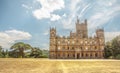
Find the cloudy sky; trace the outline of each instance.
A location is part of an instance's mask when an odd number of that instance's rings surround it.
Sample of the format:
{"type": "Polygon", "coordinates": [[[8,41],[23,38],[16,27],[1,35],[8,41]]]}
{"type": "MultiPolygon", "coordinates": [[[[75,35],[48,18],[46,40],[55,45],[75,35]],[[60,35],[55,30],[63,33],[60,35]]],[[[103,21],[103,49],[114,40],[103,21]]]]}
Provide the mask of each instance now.
{"type": "Polygon", "coordinates": [[[8,48],[13,44],[16,42],[18,42],[22,41],[30,44],[33,46],[39,47],[41,48],[48,49],[49,45],[49,31],[50,27],[56,27],[57,29],[57,34],[64,35],[69,35],[69,31],[74,31],[75,29],[75,22],[78,15],[79,18],[81,23],[82,22],[86,19],[88,20],[88,24],[89,34],[90,35],[94,34],[96,28],[104,28],[106,41],[110,40],[115,37],[115,36],[120,35],[120,0],[0,0],[0,45],[4,47],[4,48],[8,48]]]}

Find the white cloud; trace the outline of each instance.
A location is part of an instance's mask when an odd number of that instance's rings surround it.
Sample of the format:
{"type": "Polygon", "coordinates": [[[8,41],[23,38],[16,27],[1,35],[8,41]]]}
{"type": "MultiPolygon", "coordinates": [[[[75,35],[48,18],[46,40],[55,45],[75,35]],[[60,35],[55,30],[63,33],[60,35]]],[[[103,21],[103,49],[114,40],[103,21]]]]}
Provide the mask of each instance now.
{"type": "Polygon", "coordinates": [[[55,21],[60,19],[62,18],[58,15],[52,14],[51,17],[51,21],[55,21]]]}
{"type": "Polygon", "coordinates": [[[34,10],[33,12],[33,16],[37,18],[38,19],[51,18],[49,19],[53,18],[53,14],[54,16],[53,12],[57,10],[62,10],[60,9],[64,8],[64,1],[62,0],[37,0],[37,2],[39,2],[41,6],[41,8],[39,9],[34,10]]]}
{"type": "Polygon", "coordinates": [[[0,45],[4,48],[8,48],[12,45],[11,44],[15,43],[15,41],[24,40],[29,40],[32,36],[27,32],[16,30],[6,30],[8,31],[0,32],[0,45]]]}
{"type": "Polygon", "coordinates": [[[42,8],[43,9],[38,9],[33,12],[34,17],[38,18],[37,19],[50,18],[52,16],[50,14],[46,9],[42,8]]]}
{"type": "Polygon", "coordinates": [[[105,32],[105,40],[106,42],[111,40],[117,36],[119,36],[120,34],[120,32],[105,32]]]}

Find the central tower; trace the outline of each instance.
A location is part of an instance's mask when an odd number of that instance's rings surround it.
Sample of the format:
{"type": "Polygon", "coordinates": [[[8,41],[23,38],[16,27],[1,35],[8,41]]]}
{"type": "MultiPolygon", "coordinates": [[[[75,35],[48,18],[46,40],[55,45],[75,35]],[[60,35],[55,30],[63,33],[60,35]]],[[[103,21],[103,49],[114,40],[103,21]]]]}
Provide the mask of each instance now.
{"type": "Polygon", "coordinates": [[[76,36],[79,38],[88,38],[88,34],[87,25],[87,20],[85,19],[84,23],[80,23],[79,19],[77,17],[76,28],[76,36]]]}

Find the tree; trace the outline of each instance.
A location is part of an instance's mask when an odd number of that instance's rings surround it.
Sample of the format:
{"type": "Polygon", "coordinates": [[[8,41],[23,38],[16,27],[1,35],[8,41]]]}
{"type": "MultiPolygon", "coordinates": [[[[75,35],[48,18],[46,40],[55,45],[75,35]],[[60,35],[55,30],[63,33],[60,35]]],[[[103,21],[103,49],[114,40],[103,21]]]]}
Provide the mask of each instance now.
{"type": "Polygon", "coordinates": [[[14,58],[18,58],[19,56],[19,50],[12,50],[10,51],[9,52],[9,56],[14,58]]]}
{"type": "Polygon", "coordinates": [[[0,58],[4,57],[3,52],[2,54],[2,49],[3,49],[1,45],[0,47],[0,58]]]}
{"type": "Polygon", "coordinates": [[[115,58],[119,59],[118,58],[120,59],[120,36],[118,36],[116,37],[112,40],[106,43],[105,48],[104,52],[105,50],[105,58],[111,58],[109,57],[115,58]]]}
{"type": "Polygon", "coordinates": [[[30,55],[30,57],[36,58],[40,58],[42,55],[42,50],[38,49],[40,48],[34,47],[36,48],[32,48],[30,55]]]}
{"type": "Polygon", "coordinates": [[[21,42],[17,42],[19,43],[15,43],[12,47],[11,45],[11,49],[12,49],[19,52],[19,57],[23,58],[25,54],[24,55],[24,51],[31,49],[33,48],[28,44],[21,42]]]}
{"type": "Polygon", "coordinates": [[[105,46],[104,53],[105,51],[104,55],[105,53],[104,57],[107,58],[113,57],[113,51],[112,47],[111,42],[107,42],[105,46]]]}
{"type": "Polygon", "coordinates": [[[120,36],[118,36],[112,40],[113,52],[113,56],[116,57],[118,56],[116,55],[120,55],[120,36]]]}

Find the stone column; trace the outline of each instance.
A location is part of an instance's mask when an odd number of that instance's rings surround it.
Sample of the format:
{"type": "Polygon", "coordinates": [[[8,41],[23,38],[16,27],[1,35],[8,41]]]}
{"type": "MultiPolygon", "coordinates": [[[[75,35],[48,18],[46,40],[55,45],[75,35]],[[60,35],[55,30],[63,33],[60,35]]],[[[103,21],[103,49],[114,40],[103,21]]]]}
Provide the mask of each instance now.
{"type": "Polygon", "coordinates": [[[84,58],[86,58],[86,53],[84,51],[84,58]]]}
{"type": "Polygon", "coordinates": [[[88,52],[88,58],[90,58],[90,52],[88,52]]]}
{"type": "Polygon", "coordinates": [[[77,53],[75,53],[75,59],[77,59],[77,53]]]}
{"type": "Polygon", "coordinates": [[[95,52],[93,52],[93,58],[95,58],[95,52]]]}

